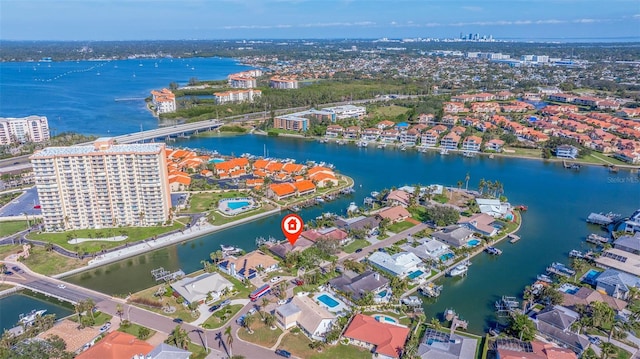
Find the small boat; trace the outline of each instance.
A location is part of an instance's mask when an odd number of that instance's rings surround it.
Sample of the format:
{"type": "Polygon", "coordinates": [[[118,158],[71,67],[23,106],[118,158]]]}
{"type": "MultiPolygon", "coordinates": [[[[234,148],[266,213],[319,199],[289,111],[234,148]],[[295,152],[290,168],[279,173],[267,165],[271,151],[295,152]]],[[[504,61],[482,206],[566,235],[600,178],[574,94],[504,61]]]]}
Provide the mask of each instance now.
{"type": "Polygon", "coordinates": [[[574,270],[568,267],[561,263],[555,262],[553,262],[547,269],[547,273],[552,273],[558,275],[568,277],[573,276],[577,273],[574,270]]]}
{"type": "Polygon", "coordinates": [[[347,207],[347,212],[351,213],[356,212],[357,212],[359,208],[358,207],[355,202],[351,202],[348,208],[347,207]]]}
{"type": "Polygon", "coordinates": [[[368,142],[363,140],[359,141],[355,144],[359,147],[366,147],[368,146],[368,142]]]}
{"type": "Polygon", "coordinates": [[[29,324],[34,322],[37,317],[40,316],[44,315],[47,311],[46,309],[42,310],[35,310],[35,309],[30,312],[26,314],[20,314],[19,317],[19,323],[25,324],[29,324]]]}
{"type": "Polygon", "coordinates": [[[419,297],[415,296],[408,296],[410,297],[406,297],[401,300],[403,304],[410,306],[420,306],[422,305],[422,301],[419,297]]]}
{"type": "Polygon", "coordinates": [[[435,285],[431,282],[430,282],[423,285],[417,290],[423,295],[429,297],[438,297],[442,291],[443,287],[442,285],[437,286],[435,285]]]}
{"type": "Polygon", "coordinates": [[[373,191],[370,193],[371,197],[376,198],[380,193],[376,191],[373,191]]]}
{"type": "Polygon", "coordinates": [[[223,252],[231,254],[234,253],[238,253],[242,251],[242,249],[238,247],[221,245],[221,248],[223,252]]]}
{"type": "Polygon", "coordinates": [[[300,211],[300,208],[297,206],[294,206],[290,207],[290,209],[292,212],[296,212],[300,211]]]}
{"type": "Polygon", "coordinates": [[[463,264],[459,264],[454,267],[448,272],[449,276],[453,277],[456,276],[465,276],[468,270],[468,266],[463,264]]]}
{"type": "Polygon", "coordinates": [[[447,309],[446,311],[445,309],[444,316],[445,320],[450,321],[452,321],[456,316],[456,314],[454,310],[452,309],[447,309]]]}
{"type": "Polygon", "coordinates": [[[525,205],[518,205],[520,206],[516,206],[516,210],[517,209],[521,211],[527,211],[528,209],[529,208],[525,205]]]}
{"type": "Polygon", "coordinates": [[[320,196],[317,196],[315,200],[317,201],[315,202],[321,203],[325,202],[324,198],[320,196]]]}
{"type": "Polygon", "coordinates": [[[580,251],[574,249],[569,252],[569,257],[574,258],[584,258],[584,254],[580,251]]]}
{"type": "Polygon", "coordinates": [[[609,239],[594,233],[590,233],[586,240],[586,241],[591,243],[598,244],[604,244],[609,242],[609,239]]]}
{"type": "Polygon", "coordinates": [[[448,149],[444,148],[442,150],[441,148],[440,154],[443,155],[447,155],[448,153],[448,149]]]}
{"type": "Polygon", "coordinates": [[[538,281],[540,281],[548,283],[552,283],[553,281],[550,277],[544,274],[540,274],[536,277],[538,281]]]}
{"type": "Polygon", "coordinates": [[[475,153],[471,151],[464,151],[463,154],[464,157],[474,157],[475,155],[475,153]]]}
{"type": "Polygon", "coordinates": [[[404,145],[400,147],[401,152],[402,151],[406,151],[406,147],[404,145]]]}
{"type": "Polygon", "coordinates": [[[495,255],[500,255],[502,254],[502,250],[499,249],[494,247],[488,246],[490,247],[485,248],[485,251],[490,254],[495,255]]]}

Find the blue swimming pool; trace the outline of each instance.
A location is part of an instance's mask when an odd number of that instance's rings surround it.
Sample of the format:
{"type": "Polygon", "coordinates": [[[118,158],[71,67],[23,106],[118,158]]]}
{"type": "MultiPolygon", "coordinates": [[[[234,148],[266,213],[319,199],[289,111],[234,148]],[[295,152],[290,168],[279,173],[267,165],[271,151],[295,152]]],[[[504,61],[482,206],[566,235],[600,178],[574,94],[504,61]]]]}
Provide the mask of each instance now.
{"type": "Polygon", "coordinates": [[[397,323],[397,321],[393,318],[382,315],[377,315],[373,317],[378,321],[381,322],[385,321],[391,323],[397,323]]]}
{"type": "Polygon", "coordinates": [[[230,209],[234,210],[245,207],[250,205],[251,204],[247,201],[229,201],[228,200],[227,205],[230,209]]]}
{"type": "Polygon", "coordinates": [[[452,253],[447,253],[440,256],[440,261],[445,262],[450,259],[454,257],[454,254],[452,253]]]}
{"type": "Polygon", "coordinates": [[[379,291],[378,295],[380,298],[384,298],[387,294],[387,290],[384,290],[380,292],[379,291]]]}
{"type": "Polygon", "coordinates": [[[339,305],[339,302],[338,302],[327,294],[324,294],[319,296],[318,295],[317,299],[330,308],[333,308],[339,305]]]}
{"type": "Polygon", "coordinates": [[[216,158],[212,159],[208,162],[212,163],[210,162],[214,163],[218,163],[225,162],[225,160],[220,158],[216,158]]]}
{"type": "Polygon", "coordinates": [[[420,270],[416,270],[408,275],[408,277],[411,281],[412,280],[424,274],[424,272],[420,270]]]}
{"type": "Polygon", "coordinates": [[[601,272],[598,271],[593,269],[590,269],[585,275],[583,279],[584,282],[590,283],[594,283],[596,278],[600,275],[601,272]]]}
{"type": "Polygon", "coordinates": [[[480,240],[476,239],[472,239],[467,242],[468,246],[472,247],[477,246],[480,242],[480,240]]]}

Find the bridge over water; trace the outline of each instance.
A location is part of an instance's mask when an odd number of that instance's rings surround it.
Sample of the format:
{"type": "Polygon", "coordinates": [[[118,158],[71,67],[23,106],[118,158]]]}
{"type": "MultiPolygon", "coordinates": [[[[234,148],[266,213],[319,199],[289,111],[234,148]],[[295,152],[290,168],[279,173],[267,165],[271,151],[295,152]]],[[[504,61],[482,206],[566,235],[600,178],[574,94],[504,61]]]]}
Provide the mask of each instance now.
{"type": "Polygon", "coordinates": [[[113,137],[119,144],[129,143],[156,142],[168,142],[181,137],[188,137],[194,134],[214,130],[223,125],[222,121],[215,119],[183,124],[149,130],[133,133],[113,137]]]}

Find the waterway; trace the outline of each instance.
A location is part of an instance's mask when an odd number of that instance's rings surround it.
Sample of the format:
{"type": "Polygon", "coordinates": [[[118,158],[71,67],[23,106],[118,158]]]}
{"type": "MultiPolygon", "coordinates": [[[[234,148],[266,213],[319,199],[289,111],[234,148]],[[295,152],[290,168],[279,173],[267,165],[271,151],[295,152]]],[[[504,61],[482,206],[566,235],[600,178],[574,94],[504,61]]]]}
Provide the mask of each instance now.
{"type": "Polygon", "coordinates": [[[70,315],[73,313],[68,304],[59,302],[55,299],[47,298],[46,300],[39,298],[37,294],[32,293],[28,291],[24,291],[17,294],[0,298],[0,331],[14,327],[19,322],[19,315],[28,313],[32,310],[40,310],[45,309],[48,311],[44,314],[55,314],[57,320],[70,315]]]}
{"type": "Polygon", "coordinates": [[[159,122],[146,108],[144,98],[149,97],[151,90],[166,87],[173,81],[181,85],[187,85],[190,79],[211,80],[225,79],[228,74],[250,69],[233,59],[223,58],[164,58],[108,61],[71,61],[46,63],[36,62],[0,62],[0,117],[22,117],[30,115],[47,116],[52,135],[68,131],[100,136],[117,135],[156,128],[159,122]]]}
{"type": "MultiPolygon", "coordinates": [[[[553,260],[568,263],[568,252],[572,249],[585,249],[584,237],[600,228],[585,224],[585,217],[592,211],[611,211],[628,215],[640,206],[640,189],[637,175],[625,171],[612,175],[603,167],[583,167],[579,172],[565,169],[560,164],[524,159],[475,157],[470,158],[454,155],[443,156],[436,152],[428,153],[327,144],[301,139],[268,137],[247,135],[230,137],[204,137],[181,141],[177,145],[214,150],[227,154],[251,153],[262,156],[265,146],[271,157],[321,161],[334,164],[339,171],[354,178],[356,193],[319,207],[302,210],[300,214],[306,221],[324,212],[344,212],[351,201],[361,204],[363,199],[372,191],[395,186],[436,183],[454,186],[469,173],[469,187],[475,189],[481,178],[501,181],[512,204],[526,204],[530,208],[523,216],[524,223],[519,233],[522,239],[513,245],[506,241],[497,246],[503,250],[502,256],[495,257],[482,254],[475,258],[466,278],[444,278],[444,291],[435,303],[425,304],[424,309],[428,317],[438,317],[446,308],[454,308],[469,324],[469,330],[479,333],[490,327],[495,319],[492,303],[502,295],[519,295],[553,260]]],[[[181,244],[98,268],[67,278],[71,282],[112,294],[123,294],[136,291],[154,284],[150,274],[151,269],[162,266],[169,270],[182,269],[188,272],[201,268],[201,261],[223,244],[239,246],[247,250],[255,248],[255,238],[259,236],[281,237],[279,222],[284,213],[215,233],[181,244]]]]}

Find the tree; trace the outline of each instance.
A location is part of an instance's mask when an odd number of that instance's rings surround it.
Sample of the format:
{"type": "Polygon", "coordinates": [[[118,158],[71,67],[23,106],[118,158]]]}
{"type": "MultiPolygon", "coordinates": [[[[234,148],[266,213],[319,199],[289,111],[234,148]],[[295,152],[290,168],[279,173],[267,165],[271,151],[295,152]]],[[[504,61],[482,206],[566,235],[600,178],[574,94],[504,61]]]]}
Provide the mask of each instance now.
{"type": "Polygon", "coordinates": [[[255,316],[253,315],[248,314],[244,317],[243,322],[243,324],[249,334],[253,334],[253,330],[251,328],[251,327],[255,321],[255,316]]]}
{"type": "Polygon", "coordinates": [[[550,286],[546,286],[543,290],[541,294],[541,297],[547,300],[551,305],[561,304],[563,300],[563,294],[558,290],[550,286]]]}
{"type": "Polygon", "coordinates": [[[264,318],[264,324],[272,328],[274,327],[276,320],[275,316],[269,313],[267,313],[264,318]]]}
{"type": "Polygon", "coordinates": [[[431,319],[430,324],[435,330],[440,330],[442,327],[441,322],[435,317],[431,319]]]}
{"type": "Polygon", "coordinates": [[[536,327],[534,322],[530,320],[526,314],[514,313],[510,318],[509,328],[508,329],[511,335],[520,339],[524,341],[530,341],[534,339],[536,332],[536,327]]]}
{"type": "Polygon", "coordinates": [[[612,343],[608,342],[603,342],[600,347],[601,349],[602,357],[600,358],[604,359],[608,359],[609,358],[611,354],[613,354],[617,352],[616,348],[612,343]]]}
{"type": "Polygon", "coordinates": [[[179,325],[177,325],[173,330],[165,342],[165,343],[170,344],[174,344],[176,347],[186,349],[189,343],[188,334],[186,330],[179,325]]]}
{"type": "Polygon", "coordinates": [[[468,191],[468,184],[470,179],[470,175],[468,171],[465,176],[465,190],[468,191]]]}
{"type": "Polygon", "coordinates": [[[232,330],[230,326],[227,326],[225,329],[224,333],[226,337],[226,342],[228,346],[229,350],[229,356],[232,357],[233,355],[232,353],[233,339],[234,341],[233,337],[232,330]]]}
{"type": "Polygon", "coordinates": [[[150,332],[150,331],[148,328],[144,327],[141,326],[138,331],[137,339],[138,338],[144,340],[149,336],[150,332]]]}
{"type": "Polygon", "coordinates": [[[612,323],[615,316],[613,309],[603,302],[595,301],[590,304],[591,314],[593,325],[601,328],[606,327],[612,323]]]}
{"type": "Polygon", "coordinates": [[[2,263],[0,263],[0,272],[4,274],[5,271],[6,273],[7,269],[7,268],[6,264],[2,263]]]}

